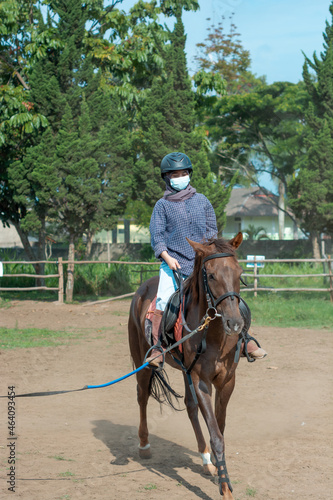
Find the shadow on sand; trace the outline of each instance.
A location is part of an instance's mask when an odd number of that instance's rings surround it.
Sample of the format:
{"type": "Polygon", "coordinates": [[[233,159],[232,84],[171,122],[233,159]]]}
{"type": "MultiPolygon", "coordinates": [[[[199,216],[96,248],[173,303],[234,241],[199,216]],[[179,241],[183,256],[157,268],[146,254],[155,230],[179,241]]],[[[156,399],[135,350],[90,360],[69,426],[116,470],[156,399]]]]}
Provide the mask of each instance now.
{"type": "Polygon", "coordinates": [[[116,424],[108,420],[100,420],[91,422],[94,426],[93,431],[94,436],[108,447],[111,453],[115,458],[111,460],[112,465],[124,466],[128,463],[130,459],[139,464],[147,470],[159,476],[167,477],[179,483],[201,499],[210,500],[210,497],[202,491],[200,487],[190,484],[178,473],[177,469],[181,469],[188,468],[193,472],[200,475],[209,481],[214,481],[214,477],[204,476],[202,472],[202,466],[194,463],[191,457],[197,457],[198,454],[189,449],[150,433],[150,441],[152,448],[153,458],[147,460],[139,458],[137,428],[132,426],[116,424]]]}

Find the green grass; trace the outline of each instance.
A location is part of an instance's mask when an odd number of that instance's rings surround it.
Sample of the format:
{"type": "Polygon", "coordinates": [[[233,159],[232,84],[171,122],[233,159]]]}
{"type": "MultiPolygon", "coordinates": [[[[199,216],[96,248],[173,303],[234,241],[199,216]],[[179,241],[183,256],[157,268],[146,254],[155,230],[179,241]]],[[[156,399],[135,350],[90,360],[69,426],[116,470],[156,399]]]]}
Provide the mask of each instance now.
{"type": "Polygon", "coordinates": [[[255,488],[247,487],[246,490],[246,496],[253,497],[255,496],[257,491],[256,490],[255,488]]]}
{"type": "Polygon", "coordinates": [[[77,331],[73,332],[63,331],[55,331],[51,330],[30,328],[24,329],[12,328],[14,329],[0,327],[0,348],[5,349],[22,348],[48,346],[54,346],[66,344],[71,340],[82,337],[83,333],[77,331]]]}
{"type": "Polygon", "coordinates": [[[52,458],[59,461],[73,461],[73,459],[68,459],[64,457],[63,457],[60,455],[56,455],[54,456],[50,456],[47,458],[52,458]]]}
{"type": "Polygon", "coordinates": [[[67,471],[65,472],[57,474],[62,477],[73,477],[76,475],[70,471],[67,471]]]}
{"type": "Polygon", "coordinates": [[[290,327],[316,329],[324,329],[333,330],[333,304],[329,299],[328,294],[314,293],[301,293],[285,292],[280,294],[276,294],[268,292],[258,292],[258,296],[254,298],[252,292],[243,292],[242,296],[249,306],[251,310],[252,322],[252,326],[273,326],[285,328],[290,327]]]}
{"type": "Polygon", "coordinates": [[[150,483],[144,486],[145,491],[146,490],[152,490],[157,489],[157,487],[154,483],[150,483]]]}

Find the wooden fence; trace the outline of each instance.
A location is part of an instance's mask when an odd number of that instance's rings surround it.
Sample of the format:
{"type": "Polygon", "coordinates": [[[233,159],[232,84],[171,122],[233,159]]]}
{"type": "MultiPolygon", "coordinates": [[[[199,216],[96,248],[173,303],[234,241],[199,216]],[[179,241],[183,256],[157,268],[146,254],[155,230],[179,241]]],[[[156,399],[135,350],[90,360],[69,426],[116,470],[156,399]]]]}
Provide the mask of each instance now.
{"type": "MultiPolygon", "coordinates": [[[[266,259],[264,263],[323,263],[327,264],[328,272],[319,274],[266,274],[260,273],[260,267],[262,264],[262,260],[257,260],[255,255],[253,259],[239,260],[240,264],[253,262],[253,272],[243,272],[242,278],[253,278],[253,286],[246,287],[242,288],[242,292],[253,292],[256,298],[259,291],[282,292],[325,292],[329,293],[331,302],[333,302],[333,282],[332,265],[333,259],[329,258],[321,259],[266,259]],[[278,288],[263,286],[260,285],[260,278],[290,278],[307,278],[313,278],[321,277],[327,279],[329,286],[325,288],[306,287],[302,288],[278,288]]],[[[18,274],[3,274],[3,277],[28,277],[38,279],[58,278],[58,287],[39,286],[31,287],[0,287],[0,291],[26,291],[37,290],[58,291],[58,302],[64,303],[64,264],[71,263],[60,258],[56,261],[4,261],[2,265],[15,264],[24,264],[28,265],[35,264],[55,264],[58,268],[58,273],[46,275],[26,274],[22,273],[18,274]]],[[[156,266],[160,262],[133,262],[104,260],[106,261],[73,261],[74,266],[88,264],[115,264],[140,266],[140,269],[136,272],[140,273],[140,283],[146,271],[143,269],[147,266],[156,266]]],[[[102,301],[103,302],[131,296],[135,292],[102,301]]]]}

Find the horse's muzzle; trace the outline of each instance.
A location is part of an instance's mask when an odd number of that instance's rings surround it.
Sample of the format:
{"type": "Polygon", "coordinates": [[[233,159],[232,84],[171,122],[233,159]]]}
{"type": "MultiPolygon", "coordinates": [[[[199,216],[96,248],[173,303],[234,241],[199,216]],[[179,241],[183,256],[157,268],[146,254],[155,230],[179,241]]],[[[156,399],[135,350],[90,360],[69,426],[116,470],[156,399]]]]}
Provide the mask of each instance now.
{"type": "Polygon", "coordinates": [[[226,318],[222,316],[222,320],[225,332],[228,335],[239,335],[241,332],[243,328],[244,324],[244,322],[241,316],[237,318],[226,318]]]}

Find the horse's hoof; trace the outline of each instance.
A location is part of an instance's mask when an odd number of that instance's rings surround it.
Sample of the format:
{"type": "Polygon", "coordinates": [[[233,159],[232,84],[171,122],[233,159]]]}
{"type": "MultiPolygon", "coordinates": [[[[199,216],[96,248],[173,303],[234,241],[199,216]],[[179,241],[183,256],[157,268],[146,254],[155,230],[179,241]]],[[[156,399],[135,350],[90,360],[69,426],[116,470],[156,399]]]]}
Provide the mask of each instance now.
{"type": "Polygon", "coordinates": [[[140,447],[139,445],[139,454],[140,458],[147,459],[151,458],[152,455],[151,452],[150,444],[149,444],[144,447],[140,447]]]}
{"type": "Polygon", "coordinates": [[[217,474],[217,470],[215,466],[211,463],[209,464],[207,464],[203,465],[204,473],[205,475],[216,476],[217,474]]]}

